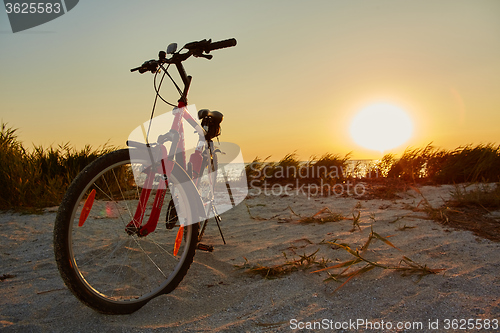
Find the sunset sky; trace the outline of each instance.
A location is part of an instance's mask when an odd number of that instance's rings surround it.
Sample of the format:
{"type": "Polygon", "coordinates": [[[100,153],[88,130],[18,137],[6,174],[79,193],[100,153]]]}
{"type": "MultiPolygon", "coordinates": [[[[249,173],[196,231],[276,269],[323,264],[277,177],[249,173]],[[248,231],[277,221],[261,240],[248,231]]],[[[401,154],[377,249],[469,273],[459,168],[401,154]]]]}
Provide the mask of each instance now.
{"type": "MultiPolygon", "coordinates": [[[[13,34],[4,9],[0,13],[0,120],[19,130],[18,134],[25,147],[58,145],[68,142],[80,149],[87,144],[98,146],[107,143],[123,147],[130,132],[149,117],[154,97],[153,75],[130,73],[129,69],[153,58],[171,42],[185,43],[206,38],[218,40],[235,37],[239,43],[236,47],[213,52],[213,60],[191,58],[185,64],[187,72],[193,76],[189,102],[197,107],[218,110],[224,114],[221,140],[240,144],[245,160],[249,161],[257,156],[276,160],[295,150],[302,160],[329,152],[343,155],[352,151],[352,158],[379,158],[390,151],[399,154],[407,147],[420,147],[432,142],[435,146],[449,149],[468,144],[500,143],[500,0],[403,1],[399,0],[347,1],[167,1],[85,0],[60,18],[26,31],[13,34]],[[356,115],[367,107],[381,104],[397,107],[408,116],[413,126],[410,138],[395,149],[383,151],[371,150],[356,143],[349,129],[356,115]]],[[[401,126],[389,118],[379,125],[374,121],[371,136],[384,135],[401,126]]],[[[165,89],[165,96],[174,102],[177,98],[173,89],[165,89]]],[[[168,112],[171,108],[163,104],[156,113],[168,112]]]]}

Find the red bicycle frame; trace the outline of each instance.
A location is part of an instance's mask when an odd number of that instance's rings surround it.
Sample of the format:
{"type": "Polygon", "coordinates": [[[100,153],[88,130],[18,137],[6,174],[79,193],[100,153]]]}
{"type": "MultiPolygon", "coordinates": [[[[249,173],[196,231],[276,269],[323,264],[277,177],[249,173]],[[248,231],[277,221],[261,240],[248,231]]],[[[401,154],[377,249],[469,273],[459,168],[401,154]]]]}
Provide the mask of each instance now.
{"type": "MultiPolygon", "coordinates": [[[[186,110],[184,102],[179,102],[177,108],[173,110],[174,118],[171,129],[168,133],[174,133],[176,139],[172,140],[172,144],[169,153],[163,143],[160,147],[162,156],[161,163],[153,163],[148,173],[140,195],[139,202],[132,221],[126,226],[127,230],[134,231],[138,231],[138,236],[146,236],[150,233],[155,231],[163,204],[166,191],[166,183],[170,176],[174,167],[175,161],[185,170],[186,168],[186,159],[183,118],[191,125],[198,124],[196,121],[186,110]],[[142,226],[147,202],[150,196],[153,182],[157,173],[162,174],[165,181],[160,181],[154,200],[150,216],[146,224],[142,226]]],[[[191,159],[194,172],[199,173],[201,168],[201,162],[196,159],[191,159]]]]}
{"type": "MultiPolygon", "coordinates": [[[[162,159],[159,165],[153,161],[146,179],[145,187],[141,191],[139,202],[133,220],[127,225],[126,230],[130,233],[137,232],[138,236],[146,236],[155,230],[157,225],[167,188],[167,181],[173,170],[176,161],[186,171],[186,159],[184,135],[183,120],[187,121],[193,128],[197,128],[200,139],[195,151],[190,158],[192,173],[197,183],[203,163],[200,152],[205,148],[204,130],[199,127],[198,123],[186,110],[188,93],[192,77],[187,75],[182,63],[192,55],[212,59],[211,55],[203,54],[218,49],[237,45],[235,39],[228,40],[212,43],[210,39],[186,44],[183,48],[188,49],[188,53],[173,53],[172,58],[167,59],[165,51],[160,51],[158,61],[153,60],[146,62],[140,67],[131,69],[132,72],[137,70],[141,73],[148,71],[157,72],[158,66],[167,74],[167,70],[161,65],[166,63],[175,65],[184,85],[183,90],[176,109],[174,109],[174,119],[170,131],[157,139],[160,146],[162,159]],[[146,224],[142,226],[147,202],[151,193],[151,186],[157,173],[163,174],[164,181],[161,181],[156,193],[151,214],[146,224]],[[171,149],[167,152],[162,142],[172,141],[171,149]],[[162,139],[167,136],[168,140],[162,139]],[[199,143],[203,140],[203,144],[199,143]]],[[[181,225],[177,236],[175,248],[177,248],[183,231],[183,225],[181,225]]],[[[174,248],[174,256],[176,251],[174,248]]]]}

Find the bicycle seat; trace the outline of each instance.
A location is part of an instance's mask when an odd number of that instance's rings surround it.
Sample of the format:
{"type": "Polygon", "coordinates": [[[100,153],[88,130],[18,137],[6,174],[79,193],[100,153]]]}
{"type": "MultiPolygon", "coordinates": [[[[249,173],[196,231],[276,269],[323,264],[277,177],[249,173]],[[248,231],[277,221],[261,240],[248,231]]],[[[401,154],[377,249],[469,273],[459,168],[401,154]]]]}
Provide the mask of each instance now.
{"type": "Polygon", "coordinates": [[[222,122],[223,118],[223,114],[221,112],[217,111],[211,111],[208,109],[200,109],[198,113],[198,117],[201,121],[202,120],[207,117],[211,117],[215,123],[219,123],[222,122]]]}

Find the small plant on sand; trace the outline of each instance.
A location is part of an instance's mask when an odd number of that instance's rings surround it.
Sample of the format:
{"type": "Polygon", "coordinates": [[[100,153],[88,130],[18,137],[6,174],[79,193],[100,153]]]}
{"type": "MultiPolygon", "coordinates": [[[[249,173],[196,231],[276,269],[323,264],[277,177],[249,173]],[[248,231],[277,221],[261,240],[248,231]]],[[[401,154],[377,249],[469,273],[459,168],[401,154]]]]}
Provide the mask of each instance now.
{"type": "Polygon", "coordinates": [[[329,222],[337,222],[345,219],[345,217],[340,213],[333,212],[327,207],[325,207],[313,215],[311,216],[301,216],[295,213],[290,207],[291,212],[301,218],[297,222],[307,224],[312,223],[316,223],[321,224],[329,222]]]}
{"type": "Polygon", "coordinates": [[[285,263],[271,266],[265,266],[257,264],[252,266],[245,257],[245,264],[241,265],[233,265],[239,269],[246,269],[247,274],[255,275],[259,275],[266,279],[273,279],[284,276],[296,271],[302,270],[306,270],[314,266],[325,267],[329,260],[323,258],[319,260],[316,259],[316,255],[319,249],[308,255],[304,254],[299,256],[299,258],[294,260],[289,260],[284,252],[283,255],[285,259],[285,263]]]}
{"type": "Polygon", "coordinates": [[[250,264],[246,258],[244,265],[235,265],[236,268],[245,269],[247,273],[254,275],[259,275],[267,279],[270,279],[284,276],[299,270],[303,271],[314,269],[311,273],[327,272],[328,276],[325,281],[334,281],[342,283],[334,292],[341,288],[352,279],[375,268],[393,270],[401,273],[403,276],[414,275],[418,275],[418,281],[425,276],[431,274],[437,274],[445,269],[433,269],[420,264],[405,256],[402,257],[397,265],[392,265],[379,262],[368,258],[364,255],[371,244],[378,240],[395,249],[400,250],[386,238],[373,231],[373,227],[371,233],[361,248],[354,249],[351,245],[334,241],[323,241],[318,244],[328,245],[332,250],[342,249],[351,254],[354,258],[328,267],[329,259],[321,258],[319,261],[316,256],[319,249],[308,255],[300,255],[298,259],[289,260],[284,252],[285,263],[271,266],[265,266],[257,264],[250,264]],[[340,269],[339,273],[332,273],[331,270],[340,269]]]}
{"type": "Polygon", "coordinates": [[[349,231],[352,232],[356,231],[356,228],[360,230],[358,231],[361,231],[361,228],[359,224],[360,222],[360,217],[361,213],[362,212],[358,211],[356,216],[353,211],[353,214],[352,212],[353,218],[352,229],[349,231]]]}
{"type": "Polygon", "coordinates": [[[426,212],[429,218],[449,227],[457,229],[472,231],[477,236],[495,241],[500,241],[500,222],[489,215],[491,209],[496,209],[500,207],[499,198],[500,193],[498,187],[491,187],[483,183],[482,185],[468,191],[457,186],[454,193],[452,193],[453,199],[446,202],[441,207],[433,207],[417,187],[413,189],[422,196],[422,199],[416,207],[411,210],[426,212]]]}
{"type": "Polygon", "coordinates": [[[404,255],[397,266],[382,264],[376,261],[367,259],[364,254],[370,245],[375,240],[380,240],[391,247],[400,250],[388,240],[377,233],[372,230],[364,245],[359,249],[354,249],[348,244],[341,244],[334,242],[326,242],[345,250],[355,258],[335,265],[316,270],[310,273],[315,273],[327,271],[329,277],[324,281],[332,281],[343,282],[334,292],[341,288],[352,279],[375,268],[378,268],[394,270],[400,272],[405,276],[410,275],[419,275],[419,280],[424,276],[430,274],[436,274],[444,269],[431,269],[424,265],[420,265],[404,255]],[[340,272],[335,274],[329,271],[335,269],[342,269],[340,272]],[[357,265],[361,263],[361,267],[357,265]]]}
{"type": "Polygon", "coordinates": [[[463,207],[476,206],[481,207],[487,211],[488,213],[490,209],[496,209],[500,208],[500,188],[499,184],[486,184],[473,184],[475,187],[471,190],[467,190],[467,186],[463,185],[456,185],[453,193],[452,194],[452,200],[450,203],[455,207],[463,207]]]}
{"type": "Polygon", "coordinates": [[[251,219],[261,221],[268,220],[268,218],[263,218],[259,216],[253,216],[250,211],[250,207],[245,201],[245,205],[248,213],[251,219]]]}

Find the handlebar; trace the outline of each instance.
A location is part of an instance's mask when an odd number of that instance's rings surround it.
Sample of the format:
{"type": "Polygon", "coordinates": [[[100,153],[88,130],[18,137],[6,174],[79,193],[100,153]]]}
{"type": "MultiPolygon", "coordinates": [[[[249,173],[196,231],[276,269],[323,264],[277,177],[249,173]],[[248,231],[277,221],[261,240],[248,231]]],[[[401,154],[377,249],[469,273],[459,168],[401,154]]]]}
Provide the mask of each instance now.
{"type": "Polygon", "coordinates": [[[213,50],[225,48],[232,47],[236,46],[237,42],[235,38],[230,38],[232,39],[229,39],[221,41],[211,43],[211,44],[209,47],[209,52],[213,50]]]}
{"type": "Polygon", "coordinates": [[[159,65],[164,63],[171,64],[179,64],[187,59],[191,56],[202,57],[210,60],[214,56],[207,54],[214,50],[236,46],[237,42],[235,38],[224,40],[216,42],[212,42],[211,39],[192,42],[186,44],[183,48],[189,51],[181,54],[180,51],[173,54],[171,58],[167,59],[164,51],[160,51],[159,56],[159,60],[150,60],[145,62],[140,66],[129,70],[133,72],[138,70],[140,74],[150,71],[153,73],[157,70],[159,65]]]}
{"type": "Polygon", "coordinates": [[[205,52],[208,53],[213,50],[236,46],[237,42],[236,39],[233,38],[225,40],[216,42],[211,42],[211,40],[204,40],[196,42],[192,42],[185,45],[184,48],[191,50],[193,49],[197,49],[205,52]]]}

